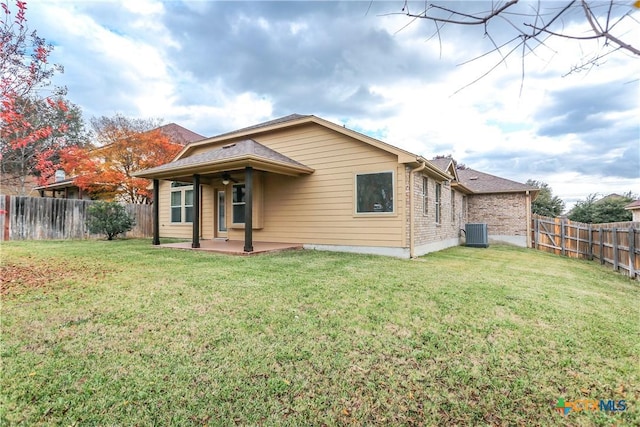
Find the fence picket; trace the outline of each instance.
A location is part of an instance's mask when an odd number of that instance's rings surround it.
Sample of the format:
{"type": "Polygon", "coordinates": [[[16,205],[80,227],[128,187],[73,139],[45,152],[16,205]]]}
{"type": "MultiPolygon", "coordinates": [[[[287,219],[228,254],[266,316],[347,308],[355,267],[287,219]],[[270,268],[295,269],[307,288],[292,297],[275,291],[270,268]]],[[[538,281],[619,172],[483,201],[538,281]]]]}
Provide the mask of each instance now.
{"type": "MultiPolygon", "coordinates": [[[[89,234],[85,225],[87,214],[87,209],[94,201],[55,198],[43,198],[5,195],[0,197],[0,227],[2,231],[0,235],[0,240],[34,240],[57,239],[76,239],[95,238],[101,236],[89,234]]],[[[137,225],[130,231],[125,233],[125,237],[136,237],[145,238],[152,237],[153,223],[153,205],[125,204],[126,211],[135,217],[137,225]]]]}
{"type": "Polygon", "coordinates": [[[635,263],[635,255],[634,257],[636,247],[635,246],[635,229],[631,226],[628,231],[629,235],[628,240],[629,238],[629,252],[628,254],[629,276],[633,278],[636,274],[635,263]]]}
{"type": "Polygon", "coordinates": [[[640,234],[635,231],[640,227],[640,222],[630,222],[599,224],[585,224],[571,221],[567,219],[552,218],[533,215],[533,234],[532,247],[539,250],[572,257],[593,260],[597,258],[602,265],[610,265],[616,270],[625,270],[629,276],[636,279],[640,277],[640,245],[637,241],[640,234]],[[599,233],[594,239],[593,233],[599,233]],[[586,238],[583,234],[587,232],[586,238]]]}

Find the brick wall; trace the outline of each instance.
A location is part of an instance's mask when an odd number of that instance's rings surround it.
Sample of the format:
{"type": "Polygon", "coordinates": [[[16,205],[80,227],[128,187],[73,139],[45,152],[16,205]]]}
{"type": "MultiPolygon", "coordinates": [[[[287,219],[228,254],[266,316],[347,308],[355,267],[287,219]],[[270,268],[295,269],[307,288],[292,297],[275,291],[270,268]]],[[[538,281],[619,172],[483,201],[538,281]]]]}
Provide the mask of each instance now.
{"type": "Polygon", "coordinates": [[[473,223],[488,223],[488,235],[519,236],[526,236],[527,224],[527,211],[526,195],[523,193],[502,193],[500,194],[484,194],[468,196],[468,222],[473,223]]]}
{"type": "MultiPolygon", "coordinates": [[[[463,194],[452,189],[449,183],[441,183],[440,212],[440,221],[436,224],[436,187],[438,181],[421,173],[415,173],[415,184],[413,190],[414,210],[415,246],[451,239],[457,238],[466,221],[466,214],[463,210],[465,203],[463,199],[463,194]],[[425,200],[423,191],[424,187],[424,178],[426,178],[427,192],[426,202],[427,208],[425,213],[425,200]]],[[[409,171],[407,171],[407,182],[409,182],[409,171]]],[[[407,212],[409,207],[407,202],[407,212]]]]}

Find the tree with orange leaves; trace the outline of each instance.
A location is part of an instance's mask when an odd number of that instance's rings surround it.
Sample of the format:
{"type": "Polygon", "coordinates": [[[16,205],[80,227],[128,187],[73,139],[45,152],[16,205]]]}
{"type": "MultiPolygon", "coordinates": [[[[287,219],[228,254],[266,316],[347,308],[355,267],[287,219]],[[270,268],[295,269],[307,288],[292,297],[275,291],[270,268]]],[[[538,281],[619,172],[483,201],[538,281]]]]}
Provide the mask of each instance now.
{"type": "Polygon", "coordinates": [[[133,203],[150,203],[152,199],[151,182],[147,179],[132,177],[134,172],[163,164],[171,161],[183,146],[172,141],[170,137],[158,129],[159,121],[152,119],[132,119],[119,114],[113,117],[92,118],[91,123],[99,147],[91,150],[74,147],[67,150],[61,155],[61,166],[67,174],[74,175],[74,184],[98,198],[133,203]]]}
{"type": "Polygon", "coordinates": [[[0,83],[0,168],[3,186],[18,194],[23,195],[29,192],[27,184],[30,177],[35,177],[41,185],[46,183],[53,174],[59,151],[62,147],[84,143],[84,132],[80,109],[64,99],[65,88],[55,88],[51,91],[51,79],[56,72],[62,72],[62,67],[50,64],[48,58],[54,47],[37,35],[36,31],[29,31],[26,17],[27,5],[25,1],[16,0],[13,8],[8,0],[0,0],[0,83]],[[40,93],[46,88],[51,95],[44,97],[40,93]]]}

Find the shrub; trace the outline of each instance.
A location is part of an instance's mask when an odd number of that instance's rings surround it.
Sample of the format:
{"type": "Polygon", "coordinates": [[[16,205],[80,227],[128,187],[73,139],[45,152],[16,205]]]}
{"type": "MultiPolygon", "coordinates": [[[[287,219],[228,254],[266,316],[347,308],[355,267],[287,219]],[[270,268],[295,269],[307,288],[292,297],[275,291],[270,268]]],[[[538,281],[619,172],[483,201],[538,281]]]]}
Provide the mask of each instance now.
{"type": "Polygon", "coordinates": [[[112,240],[117,235],[131,230],[135,225],[135,218],[126,212],[125,207],[116,202],[111,202],[97,201],[87,209],[88,216],[86,224],[90,233],[97,234],[105,234],[108,240],[112,240]]]}

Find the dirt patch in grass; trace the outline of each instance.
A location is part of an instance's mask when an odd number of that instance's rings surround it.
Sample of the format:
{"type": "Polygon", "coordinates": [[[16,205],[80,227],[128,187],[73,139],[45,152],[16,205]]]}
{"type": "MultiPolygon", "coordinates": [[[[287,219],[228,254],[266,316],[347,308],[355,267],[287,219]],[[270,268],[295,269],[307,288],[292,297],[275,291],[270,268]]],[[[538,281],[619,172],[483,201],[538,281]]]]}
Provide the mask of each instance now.
{"type": "Polygon", "coordinates": [[[43,262],[38,262],[34,261],[27,263],[11,263],[4,265],[0,265],[0,295],[6,297],[17,296],[36,289],[46,291],[54,288],[58,289],[62,285],[68,286],[77,280],[81,280],[84,283],[97,280],[102,279],[113,270],[99,265],[89,265],[85,263],[74,264],[73,262],[62,264],[54,264],[43,262]]]}

